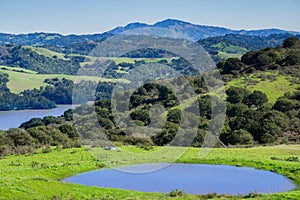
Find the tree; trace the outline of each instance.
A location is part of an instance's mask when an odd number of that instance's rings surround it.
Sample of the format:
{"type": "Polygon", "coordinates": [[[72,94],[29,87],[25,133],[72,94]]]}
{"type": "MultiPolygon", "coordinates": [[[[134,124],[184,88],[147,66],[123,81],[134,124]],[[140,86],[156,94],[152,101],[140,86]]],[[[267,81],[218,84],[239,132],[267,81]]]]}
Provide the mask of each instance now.
{"type": "Polygon", "coordinates": [[[241,62],[241,60],[237,58],[228,58],[227,60],[219,62],[216,66],[222,70],[222,73],[227,74],[233,74],[237,73],[237,72],[245,67],[245,64],[241,62]]]}
{"type": "Polygon", "coordinates": [[[254,141],[253,137],[248,131],[241,129],[233,131],[233,133],[228,136],[228,143],[233,145],[236,144],[250,144],[254,143],[254,141]]]}
{"type": "Polygon", "coordinates": [[[232,130],[236,130],[243,129],[248,131],[253,136],[255,140],[258,140],[263,133],[263,130],[261,129],[262,125],[261,124],[263,120],[264,114],[263,112],[256,110],[248,109],[240,115],[235,118],[231,121],[229,121],[229,125],[231,129],[232,130]]]}
{"type": "Polygon", "coordinates": [[[233,104],[228,103],[227,108],[227,109],[226,113],[228,117],[232,117],[239,116],[247,110],[248,110],[248,108],[245,104],[241,103],[233,104]]]}
{"type": "Polygon", "coordinates": [[[145,123],[145,125],[146,125],[150,124],[151,120],[149,116],[149,110],[146,108],[142,109],[144,108],[140,109],[142,108],[139,108],[137,109],[130,114],[131,118],[134,120],[139,120],[145,123]]]}
{"type": "Polygon", "coordinates": [[[68,121],[72,121],[73,119],[73,110],[71,109],[69,109],[65,111],[63,115],[65,120],[68,121]]]}
{"type": "Polygon", "coordinates": [[[280,98],[278,99],[277,99],[273,107],[273,109],[283,112],[286,112],[291,110],[297,108],[297,104],[296,101],[284,98],[280,98]]]}
{"type": "Polygon", "coordinates": [[[181,110],[179,109],[172,109],[174,110],[170,110],[167,115],[167,120],[174,123],[179,124],[181,120],[181,110]]]}
{"type": "Polygon", "coordinates": [[[266,94],[260,91],[255,90],[255,91],[246,97],[244,101],[248,106],[255,105],[255,106],[259,106],[263,105],[263,104],[268,102],[268,99],[266,94]]]}
{"type": "Polygon", "coordinates": [[[7,135],[13,142],[15,147],[28,145],[28,146],[33,144],[35,142],[33,138],[31,136],[26,130],[18,128],[13,128],[15,129],[10,129],[7,131],[7,135]]]}
{"type": "Polygon", "coordinates": [[[250,91],[244,88],[238,87],[231,87],[226,90],[227,97],[227,101],[234,104],[241,102],[245,99],[244,98],[250,94],[250,91]]]}
{"type": "Polygon", "coordinates": [[[250,51],[248,52],[241,57],[241,61],[247,65],[251,65],[256,63],[256,59],[259,54],[259,51],[250,51]]]}
{"type": "Polygon", "coordinates": [[[300,64],[300,52],[298,51],[296,52],[291,52],[284,60],[285,65],[290,66],[298,64],[300,64]]]}
{"type": "Polygon", "coordinates": [[[199,108],[200,115],[209,119],[211,116],[211,99],[209,95],[203,95],[205,96],[201,96],[198,100],[199,108]]]}
{"type": "Polygon", "coordinates": [[[272,143],[276,140],[275,139],[271,134],[267,133],[266,133],[262,135],[260,140],[262,144],[263,143],[272,143]]]}
{"type": "Polygon", "coordinates": [[[284,113],[277,111],[270,110],[264,114],[263,119],[261,123],[260,127],[263,133],[268,133],[275,137],[276,138],[280,137],[285,129],[288,127],[289,120],[287,116],[284,113]]]}
{"type": "Polygon", "coordinates": [[[283,47],[285,48],[289,48],[295,46],[299,41],[299,39],[295,36],[291,37],[290,37],[284,40],[283,43],[283,47]]]}
{"type": "Polygon", "coordinates": [[[33,118],[28,121],[21,124],[20,127],[21,128],[27,129],[32,127],[43,126],[45,125],[42,119],[40,118],[33,118]]]}
{"type": "Polygon", "coordinates": [[[256,68],[262,68],[262,67],[270,65],[273,61],[274,61],[272,57],[265,53],[262,53],[258,55],[256,59],[256,68]]]}
{"type": "Polygon", "coordinates": [[[175,136],[179,128],[177,124],[170,122],[166,122],[165,126],[164,126],[163,130],[154,136],[151,137],[155,145],[157,145],[161,146],[167,144],[171,142],[175,136]]]}
{"type": "Polygon", "coordinates": [[[74,139],[78,138],[79,136],[74,126],[73,126],[66,124],[64,124],[58,127],[60,128],[57,129],[61,130],[59,131],[67,135],[69,138],[74,139]]]}

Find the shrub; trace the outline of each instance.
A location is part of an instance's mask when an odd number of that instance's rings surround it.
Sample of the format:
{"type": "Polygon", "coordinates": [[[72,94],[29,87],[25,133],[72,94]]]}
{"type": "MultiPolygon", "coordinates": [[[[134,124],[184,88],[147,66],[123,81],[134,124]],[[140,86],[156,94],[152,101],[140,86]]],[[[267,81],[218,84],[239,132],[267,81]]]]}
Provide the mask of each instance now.
{"type": "Polygon", "coordinates": [[[176,197],[180,196],[181,197],[185,195],[186,193],[182,190],[175,189],[177,190],[172,190],[169,194],[170,197],[176,197]]]}

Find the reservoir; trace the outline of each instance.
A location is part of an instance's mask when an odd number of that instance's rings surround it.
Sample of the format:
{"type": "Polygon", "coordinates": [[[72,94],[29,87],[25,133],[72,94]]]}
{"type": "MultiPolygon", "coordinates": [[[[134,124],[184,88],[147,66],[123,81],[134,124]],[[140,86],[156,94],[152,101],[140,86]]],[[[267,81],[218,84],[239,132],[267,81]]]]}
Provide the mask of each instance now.
{"type": "MultiPolygon", "coordinates": [[[[116,169],[102,169],[80,174],[64,179],[63,182],[76,183],[91,186],[96,186],[106,188],[116,188],[141,191],[146,192],[162,192],[166,193],[176,189],[182,190],[191,194],[204,194],[211,193],[236,195],[241,194],[245,195],[251,192],[266,193],[273,193],[287,191],[295,189],[297,187],[292,181],[281,175],[268,171],[245,167],[239,167],[223,165],[193,164],[170,164],[169,166],[149,173],[133,173],[123,172],[122,168],[116,169]]],[[[126,171],[141,171],[141,168],[151,171],[151,168],[158,168],[163,163],[158,163],[154,164],[142,164],[126,167],[126,171]]]]}
{"type": "Polygon", "coordinates": [[[59,116],[63,114],[66,110],[70,109],[74,105],[57,105],[57,107],[52,109],[40,109],[42,110],[37,109],[31,110],[26,110],[0,111],[0,130],[7,130],[10,128],[15,128],[19,127],[22,123],[27,121],[31,119],[32,118],[42,118],[46,116],[59,116]]]}

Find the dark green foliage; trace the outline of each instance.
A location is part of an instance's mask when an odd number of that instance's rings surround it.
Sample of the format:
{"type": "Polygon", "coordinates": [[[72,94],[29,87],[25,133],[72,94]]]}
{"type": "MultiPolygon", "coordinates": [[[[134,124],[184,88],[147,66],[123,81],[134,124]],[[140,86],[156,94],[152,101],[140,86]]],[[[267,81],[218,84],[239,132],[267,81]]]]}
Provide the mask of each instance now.
{"type": "Polygon", "coordinates": [[[181,120],[181,110],[177,109],[172,109],[174,110],[170,110],[167,115],[167,120],[174,123],[179,124],[181,120]]]}
{"type": "Polygon", "coordinates": [[[0,90],[1,94],[3,92],[8,92],[10,91],[6,84],[7,84],[9,80],[8,77],[10,77],[6,74],[4,74],[0,73],[0,90]]]}
{"type": "Polygon", "coordinates": [[[69,138],[74,139],[78,138],[79,136],[74,126],[68,125],[69,124],[64,124],[58,127],[58,128],[60,131],[61,132],[67,135],[69,138]]]}
{"type": "Polygon", "coordinates": [[[286,48],[290,48],[295,46],[299,43],[299,39],[295,36],[291,37],[290,37],[284,40],[283,43],[283,47],[286,48]]]}
{"type": "Polygon", "coordinates": [[[293,36],[289,34],[273,34],[266,37],[260,36],[251,36],[235,34],[228,34],[224,36],[212,37],[206,38],[198,41],[206,50],[210,52],[220,50],[212,45],[214,45],[222,42],[226,44],[231,45],[237,46],[245,48],[249,50],[256,50],[261,49],[272,46],[275,47],[281,45],[283,41],[287,38],[293,36]]]}
{"type": "Polygon", "coordinates": [[[186,193],[184,191],[176,189],[177,190],[172,190],[169,194],[170,197],[181,197],[186,195],[186,193]]]}
{"type": "Polygon", "coordinates": [[[99,118],[98,119],[99,125],[103,128],[107,130],[109,130],[113,128],[114,128],[114,124],[110,119],[101,117],[99,118]]]}
{"type": "Polygon", "coordinates": [[[9,129],[7,132],[7,137],[8,137],[12,140],[15,147],[20,146],[29,146],[34,144],[35,142],[33,138],[31,136],[26,130],[17,128],[13,128],[15,129],[9,129]]]}
{"type": "Polygon", "coordinates": [[[282,73],[290,75],[292,74],[299,77],[299,69],[293,67],[296,65],[300,64],[300,40],[296,37],[291,37],[284,40],[283,47],[279,46],[275,48],[271,48],[271,47],[260,50],[253,50],[246,53],[242,56],[240,60],[236,58],[230,58],[226,60],[220,61],[217,65],[221,71],[222,74],[231,74],[235,76],[231,76],[226,75],[225,78],[226,82],[229,77],[229,80],[237,76],[241,73],[252,73],[257,70],[265,71],[268,70],[277,70],[282,73]],[[290,68],[284,66],[294,66],[290,68]]]}
{"type": "Polygon", "coordinates": [[[209,119],[211,116],[211,97],[208,95],[203,95],[205,96],[201,96],[198,100],[199,108],[200,115],[205,117],[209,119]]]}
{"type": "Polygon", "coordinates": [[[78,70],[80,67],[78,62],[74,62],[69,60],[65,60],[54,58],[50,58],[43,55],[41,55],[32,50],[28,48],[24,48],[20,46],[17,46],[12,48],[8,48],[9,55],[2,56],[0,59],[2,60],[2,64],[9,66],[17,66],[23,68],[28,69],[39,72],[39,73],[48,74],[56,73],[65,74],[76,74],[78,70]]]}
{"type": "Polygon", "coordinates": [[[229,58],[229,59],[222,61],[217,64],[217,66],[221,71],[221,73],[226,74],[235,74],[239,73],[239,71],[246,67],[245,66],[245,65],[240,59],[236,58],[229,58]]]}
{"type": "Polygon", "coordinates": [[[41,91],[41,95],[46,98],[56,103],[57,104],[72,104],[72,94],[74,85],[72,81],[64,78],[61,80],[60,80],[56,78],[52,79],[47,79],[44,81],[52,86],[47,86],[43,89],[42,87],[41,91]]]}
{"type": "Polygon", "coordinates": [[[28,128],[40,126],[44,126],[45,124],[41,118],[33,118],[29,120],[30,121],[25,122],[20,125],[20,128],[28,129],[28,128]]]}
{"type": "Polygon", "coordinates": [[[231,103],[227,104],[227,111],[226,113],[228,117],[233,117],[238,116],[242,114],[247,110],[248,110],[248,109],[247,105],[243,104],[244,103],[230,104],[231,103]]]}
{"type": "Polygon", "coordinates": [[[166,122],[166,123],[162,131],[157,134],[151,138],[155,145],[162,146],[167,144],[171,142],[175,136],[178,130],[178,125],[171,122],[166,122]]]}
{"type": "Polygon", "coordinates": [[[226,90],[227,97],[227,101],[234,104],[242,102],[250,93],[250,91],[244,88],[236,87],[231,87],[226,90]]]}
{"type": "Polygon", "coordinates": [[[253,144],[254,142],[253,137],[248,131],[240,129],[241,130],[236,130],[232,132],[233,133],[229,135],[227,140],[228,143],[233,145],[238,144],[253,144]]]}
{"type": "Polygon", "coordinates": [[[295,101],[290,99],[285,98],[282,98],[278,99],[275,103],[273,107],[273,109],[283,112],[285,112],[289,111],[293,109],[296,109],[299,105],[300,104],[295,101]]]}
{"type": "Polygon", "coordinates": [[[0,73],[0,110],[10,110],[31,109],[40,109],[53,108],[55,107],[55,103],[46,98],[42,96],[37,94],[39,90],[25,91],[20,94],[22,95],[18,95],[10,92],[6,85],[8,81],[8,75],[0,73]]]}
{"type": "Polygon", "coordinates": [[[138,120],[144,122],[145,126],[146,125],[150,124],[151,120],[149,114],[149,107],[142,107],[144,108],[139,108],[133,111],[130,115],[133,120],[138,120]]]}
{"type": "Polygon", "coordinates": [[[268,102],[268,98],[267,98],[266,94],[262,93],[264,92],[258,91],[254,91],[254,92],[247,96],[244,100],[245,104],[249,105],[247,106],[256,105],[254,106],[259,106],[263,105],[263,104],[268,102]]]}
{"type": "Polygon", "coordinates": [[[285,65],[290,66],[298,64],[300,64],[300,51],[293,51],[295,52],[291,52],[283,61],[285,65]]]}
{"type": "Polygon", "coordinates": [[[134,92],[130,98],[130,103],[129,107],[130,109],[135,108],[140,105],[143,104],[150,104],[154,105],[157,101],[158,102],[163,105],[165,106],[163,107],[169,108],[178,105],[179,103],[177,98],[171,89],[167,88],[166,86],[155,83],[146,83],[146,84],[139,88],[134,92]]]}
{"type": "Polygon", "coordinates": [[[73,119],[73,110],[71,109],[69,109],[65,111],[63,115],[65,120],[68,121],[72,121],[73,119]]]}
{"type": "Polygon", "coordinates": [[[273,143],[275,140],[274,136],[270,135],[272,134],[266,133],[262,135],[260,140],[262,144],[263,143],[273,143]]]}

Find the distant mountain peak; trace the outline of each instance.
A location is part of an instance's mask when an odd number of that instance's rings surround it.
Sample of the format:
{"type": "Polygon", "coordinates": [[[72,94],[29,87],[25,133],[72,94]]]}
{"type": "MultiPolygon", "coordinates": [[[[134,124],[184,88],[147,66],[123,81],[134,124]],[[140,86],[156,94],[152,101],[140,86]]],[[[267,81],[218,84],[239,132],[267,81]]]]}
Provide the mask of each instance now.
{"type": "Polygon", "coordinates": [[[152,25],[155,27],[166,27],[176,25],[182,25],[191,24],[191,23],[183,21],[176,19],[172,19],[168,18],[168,19],[158,22],[152,25]]]}

